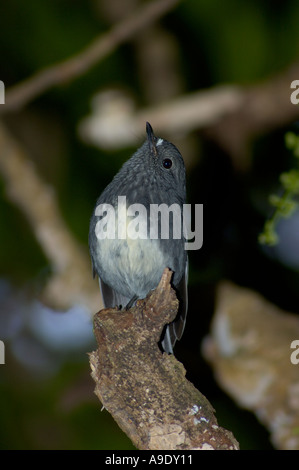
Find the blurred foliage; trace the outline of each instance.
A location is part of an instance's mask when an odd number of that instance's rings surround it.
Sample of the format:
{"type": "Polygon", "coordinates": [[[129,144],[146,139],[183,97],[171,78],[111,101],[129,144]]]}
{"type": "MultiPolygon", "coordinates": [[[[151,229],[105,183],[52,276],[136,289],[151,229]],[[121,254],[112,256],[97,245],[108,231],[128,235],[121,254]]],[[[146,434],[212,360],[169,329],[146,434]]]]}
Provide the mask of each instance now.
{"type": "MultiPolygon", "coordinates": [[[[233,432],[243,448],[270,449],[268,434],[251,414],[237,408],[219,389],[215,383],[211,371],[200,357],[199,346],[201,340],[208,331],[213,308],[215,285],[219,279],[226,278],[256,289],[283,308],[298,311],[299,291],[299,269],[290,268],[275,257],[275,252],[265,250],[258,245],[258,236],[269,213],[268,194],[277,190],[278,175],[291,169],[291,158],[284,146],[284,134],[288,129],[280,129],[257,140],[252,147],[252,166],[246,174],[237,174],[228,156],[211,142],[197,133],[199,159],[188,176],[188,190],[190,203],[204,203],[204,245],[200,251],[190,254],[190,313],[184,337],[177,347],[176,355],[185,365],[189,378],[208,398],[215,407],[220,424],[233,432]],[[199,312],[200,318],[192,317],[192,311],[199,312]]],[[[133,149],[109,153],[84,145],[79,139],[76,131],[78,123],[89,111],[92,94],[106,87],[119,86],[134,92],[141,103],[144,99],[133,46],[129,44],[124,45],[85,75],[50,91],[32,103],[22,112],[4,118],[7,124],[27,149],[44,179],[55,188],[64,217],[77,238],[86,248],[89,219],[96,198],[133,149]]],[[[299,2],[295,0],[278,1],[244,0],[241,7],[237,0],[189,0],[182,3],[161,21],[162,26],[176,37],[181,56],[181,70],[187,92],[222,83],[250,84],[280,71],[296,60],[299,54],[299,2]]],[[[93,397],[93,384],[90,378],[87,356],[80,361],[69,360],[54,373],[35,375],[18,363],[10,352],[7,344],[6,366],[0,366],[0,447],[7,449],[131,449],[132,445],[106,411],[100,412],[100,405],[93,397]],[[69,398],[76,394],[78,381],[85,373],[86,393],[69,406],[63,396],[69,390],[69,398]]],[[[41,69],[80,51],[97,35],[109,29],[109,23],[101,13],[96,0],[11,0],[1,3],[0,54],[0,76],[7,88],[41,69]]],[[[33,291],[50,268],[23,215],[8,200],[3,182],[0,176],[0,276],[18,286],[33,291]]]]}
{"type": "MultiPolygon", "coordinates": [[[[276,230],[277,221],[282,217],[289,217],[294,214],[294,213],[298,207],[298,204],[295,199],[299,192],[299,170],[296,168],[292,168],[287,172],[283,172],[280,176],[280,181],[283,188],[283,194],[279,196],[275,194],[271,194],[269,198],[270,205],[274,206],[275,210],[271,218],[266,221],[263,232],[259,236],[260,243],[270,245],[268,246],[276,245],[279,240],[276,230]]],[[[285,137],[286,147],[292,151],[295,157],[299,158],[299,137],[292,132],[288,132],[285,137]]]]}

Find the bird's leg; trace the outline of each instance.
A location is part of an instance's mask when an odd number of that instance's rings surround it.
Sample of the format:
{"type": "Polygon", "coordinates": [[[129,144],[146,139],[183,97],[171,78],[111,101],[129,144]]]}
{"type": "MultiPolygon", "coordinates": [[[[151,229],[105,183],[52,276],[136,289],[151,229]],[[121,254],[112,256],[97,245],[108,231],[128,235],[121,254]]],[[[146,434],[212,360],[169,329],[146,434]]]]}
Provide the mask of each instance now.
{"type": "Polygon", "coordinates": [[[138,298],[139,297],[135,294],[128,303],[125,308],[125,310],[129,310],[131,308],[138,298]]]}

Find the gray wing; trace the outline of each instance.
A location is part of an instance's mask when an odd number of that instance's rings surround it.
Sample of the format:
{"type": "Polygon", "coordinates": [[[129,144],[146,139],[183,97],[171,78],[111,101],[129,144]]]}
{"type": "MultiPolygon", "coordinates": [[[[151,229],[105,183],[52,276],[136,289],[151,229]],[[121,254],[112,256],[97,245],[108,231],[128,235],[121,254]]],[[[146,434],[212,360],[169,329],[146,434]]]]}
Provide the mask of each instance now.
{"type": "Polygon", "coordinates": [[[109,286],[103,281],[99,278],[99,282],[101,290],[103,301],[105,308],[113,308],[117,306],[119,307],[121,304],[122,308],[126,307],[130,300],[128,297],[123,296],[123,295],[116,292],[109,286]]]}
{"type": "Polygon", "coordinates": [[[187,289],[188,279],[188,257],[186,261],[185,272],[183,276],[176,289],[179,302],[179,310],[176,319],[166,327],[165,331],[164,336],[161,342],[164,351],[170,354],[173,354],[173,348],[176,341],[181,339],[185,327],[188,308],[188,293],[187,289]]]}

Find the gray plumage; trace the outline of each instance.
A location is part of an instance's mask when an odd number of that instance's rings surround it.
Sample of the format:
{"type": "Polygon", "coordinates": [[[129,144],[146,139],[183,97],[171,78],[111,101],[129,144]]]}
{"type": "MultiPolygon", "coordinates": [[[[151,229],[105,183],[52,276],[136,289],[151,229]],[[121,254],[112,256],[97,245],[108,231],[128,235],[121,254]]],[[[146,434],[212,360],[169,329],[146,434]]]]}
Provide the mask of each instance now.
{"type": "MultiPolygon", "coordinates": [[[[180,305],[177,317],[171,324],[166,327],[161,342],[163,349],[172,354],[175,341],[181,338],[184,329],[187,310],[187,294],[188,260],[184,245],[182,210],[186,197],[185,168],[182,156],[176,147],[172,143],[154,136],[151,126],[147,123],[147,140],[123,166],[103,192],[97,201],[90,223],[89,238],[89,245],[93,269],[93,273],[99,276],[104,303],[106,307],[130,306],[139,298],[144,298],[149,291],[156,288],[161,278],[164,268],[168,267],[174,272],[172,280],[173,286],[176,290],[180,305]],[[95,214],[96,208],[101,204],[109,204],[116,209],[118,204],[118,196],[125,196],[127,207],[133,204],[142,204],[147,210],[147,238],[125,239],[97,239],[96,230],[97,223],[101,218],[95,214]],[[149,238],[150,224],[150,210],[151,204],[164,204],[170,205],[177,204],[180,208],[181,226],[180,239],[173,238],[173,219],[170,213],[169,222],[169,239],[162,239],[160,231],[158,240],[149,238]]],[[[159,229],[161,222],[159,218],[159,229]]]]}

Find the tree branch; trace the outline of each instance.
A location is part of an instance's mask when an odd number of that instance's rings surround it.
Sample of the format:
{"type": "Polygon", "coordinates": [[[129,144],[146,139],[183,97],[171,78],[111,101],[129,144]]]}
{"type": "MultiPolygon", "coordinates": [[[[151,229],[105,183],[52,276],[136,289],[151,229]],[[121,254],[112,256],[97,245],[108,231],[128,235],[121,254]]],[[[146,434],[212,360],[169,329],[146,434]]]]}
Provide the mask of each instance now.
{"type": "Polygon", "coordinates": [[[173,135],[177,138],[200,128],[231,156],[236,168],[243,170],[248,166],[250,150],[250,141],[258,135],[288,125],[299,118],[299,107],[291,103],[290,99],[291,91],[290,85],[299,75],[299,63],[296,63],[282,72],[259,83],[246,87],[234,85],[221,85],[187,94],[178,97],[144,109],[137,109],[133,100],[119,93],[107,92],[100,93],[93,102],[93,108],[90,116],[84,119],[80,125],[79,130],[84,139],[97,145],[101,148],[120,148],[124,145],[135,145],[138,137],[142,132],[141,124],[146,120],[155,123],[155,127],[161,135],[167,135],[171,141],[173,135]]]}
{"type": "Polygon", "coordinates": [[[83,139],[105,149],[114,149],[121,148],[125,145],[135,145],[143,131],[145,121],[153,122],[161,135],[172,136],[183,136],[192,131],[212,125],[231,113],[239,109],[244,98],[244,92],[237,86],[220,86],[183,95],[178,97],[147,108],[138,110],[132,98],[117,91],[108,90],[98,94],[93,101],[91,115],[82,120],[79,126],[79,131],[83,139]]]}
{"type": "Polygon", "coordinates": [[[6,104],[0,108],[2,113],[19,109],[35,98],[54,86],[61,84],[74,79],[80,76],[105,57],[112,52],[122,43],[132,38],[137,32],[142,30],[150,24],[158,19],[177,4],[181,0],[157,0],[150,3],[146,3],[133,14],[121,21],[108,32],[101,35],[82,51],[74,56],[64,61],[39,72],[31,77],[17,84],[6,91],[6,104]]]}
{"type": "Polygon", "coordinates": [[[157,344],[160,338],[164,325],[175,318],[178,307],[178,302],[170,283],[172,272],[166,268],[157,289],[148,295],[146,299],[138,301],[136,306],[128,311],[120,311],[116,309],[105,309],[96,314],[94,321],[94,330],[98,345],[98,349],[90,354],[90,364],[93,378],[96,383],[95,392],[105,408],[110,412],[118,424],[129,437],[138,449],[175,449],[179,450],[188,449],[238,449],[238,443],[230,432],[218,426],[212,407],[208,401],[185,377],[184,367],[172,355],[162,354],[157,344]]]}
{"type": "Polygon", "coordinates": [[[243,98],[237,107],[209,126],[207,131],[209,136],[213,139],[231,156],[236,167],[240,169],[246,169],[250,160],[250,143],[253,138],[282,127],[287,126],[299,119],[299,106],[291,103],[290,98],[292,90],[290,87],[293,80],[298,79],[299,75],[299,62],[296,62],[278,74],[244,89],[243,94],[243,98]]]}

